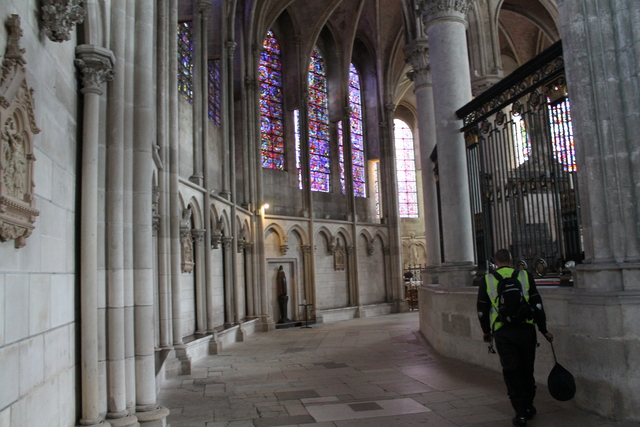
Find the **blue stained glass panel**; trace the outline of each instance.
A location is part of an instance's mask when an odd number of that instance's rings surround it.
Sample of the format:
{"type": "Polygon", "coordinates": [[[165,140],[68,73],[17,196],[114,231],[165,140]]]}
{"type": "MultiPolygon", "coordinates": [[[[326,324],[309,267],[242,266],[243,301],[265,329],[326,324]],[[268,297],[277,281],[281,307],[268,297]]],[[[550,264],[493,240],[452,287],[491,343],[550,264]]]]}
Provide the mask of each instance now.
{"type": "Polygon", "coordinates": [[[259,67],[260,97],[262,164],[263,168],[284,170],[284,140],[282,136],[284,132],[283,115],[282,63],[280,44],[272,31],[268,31],[263,43],[263,50],[261,51],[259,67]]]}
{"type": "Polygon", "coordinates": [[[360,80],[359,75],[354,65],[350,63],[349,83],[350,119],[350,134],[352,158],[352,169],[354,190],[354,194],[359,197],[366,197],[365,160],[363,138],[362,115],[361,92],[360,80]]]}
{"type": "Polygon", "coordinates": [[[210,60],[208,63],[208,115],[210,120],[219,128],[221,124],[221,85],[220,60],[210,60]]]}
{"type": "Polygon", "coordinates": [[[326,86],[325,70],[324,61],[318,48],[314,48],[310,59],[308,77],[308,84],[309,102],[307,111],[309,123],[309,146],[311,177],[311,190],[315,191],[328,192],[330,179],[329,138],[328,101],[326,86]]]}
{"type": "Polygon", "coordinates": [[[549,119],[550,123],[552,140],[554,157],[562,165],[564,171],[573,172],[577,171],[577,167],[575,161],[575,152],[571,114],[569,100],[568,98],[563,101],[554,105],[550,105],[549,110],[549,119]]]}

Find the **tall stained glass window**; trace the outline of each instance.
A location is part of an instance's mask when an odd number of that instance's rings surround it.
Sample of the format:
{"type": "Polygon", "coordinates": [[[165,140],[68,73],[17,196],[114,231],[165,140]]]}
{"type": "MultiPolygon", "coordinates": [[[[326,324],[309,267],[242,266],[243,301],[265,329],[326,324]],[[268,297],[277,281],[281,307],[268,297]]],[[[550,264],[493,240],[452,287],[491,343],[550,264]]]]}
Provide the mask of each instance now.
{"type": "Polygon", "coordinates": [[[394,119],[395,128],[394,132],[397,174],[399,207],[400,218],[418,218],[418,205],[417,188],[415,164],[415,154],[413,136],[412,132],[408,125],[402,120],[394,119]]]}
{"type": "Polygon", "coordinates": [[[284,170],[284,136],[283,113],[282,68],[281,50],[280,45],[272,31],[268,31],[263,43],[263,48],[260,56],[259,71],[260,93],[261,132],[262,164],[263,168],[284,170]]]}
{"type": "Polygon", "coordinates": [[[297,108],[294,112],[294,136],[295,140],[296,160],[296,167],[298,171],[299,181],[299,189],[303,189],[303,179],[301,143],[300,118],[300,114],[297,108]]]}
{"type": "Polygon", "coordinates": [[[564,171],[572,172],[577,170],[575,159],[575,153],[572,124],[570,109],[570,104],[568,98],[561,102],[549,106],[549,117],[551,130],[551,134],[553,142],[553,151],[555,159],[562,165],[564,171]]]}
{"type": "Polygon", "coordinates": [[[221,86],[220,59],[208,60],[208,115],[210,120],[218,127],[220,127],[221,121],[221,86]]]}
{"type": "Polygon", "coordinates": [[[318,48],[314,48],[311,57],[309,68],[308,80],[309,92],[308,114],[309,126],[309,143],[311,191],[329,192],[330,167],[328,101],[327,90],[325,65],[321,54],[318,48]]]}
{"type": "Polygon", "coordinates": [[[344,143],[343,134],[342,121],[338,121],[337,125],[338,135],[338,144],[339,158],[340,178],[342,194],[346,194],[346,180],[345,171],[344,148],[344,143]]]}
{"type": "Polygon", "coordinates": [[[365,173],[364,146],[361,97],[360,80],[358,73],[353,64],[350,64],[349,91],[349,103],[351,111],[350,120],[350,131],[351,145],[352,165],[354,194],[358,197],[366,197],[365,173]]]}
{"type": "Polygon", "coordinates": [[[379,161],[373,162],[374,168],[374,194],[376,218],[380,219],[381,215],[380,196],[379,173],[379,161]]]}
{"type": "Polygon", "coordinates": [[[193,74],[194,54],[193,31],[193,27],[191,22],[183,22],[178,24],[177,33],[178,31],[178,87],[179,91],[185,98],[191,102],[193,102],[193,74]]]}

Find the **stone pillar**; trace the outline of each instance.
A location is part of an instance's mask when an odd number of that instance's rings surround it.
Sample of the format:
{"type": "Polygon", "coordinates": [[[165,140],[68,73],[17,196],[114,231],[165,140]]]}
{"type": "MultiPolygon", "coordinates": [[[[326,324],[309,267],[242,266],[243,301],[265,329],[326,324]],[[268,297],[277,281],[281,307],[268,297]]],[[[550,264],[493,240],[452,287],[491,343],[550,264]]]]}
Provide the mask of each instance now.
{"type": "Polygon", "coordinates": [[[360,306],[358,284],[356,280],[357,276],[353,273],[357,270],[356,253],[356,245],[345,245],[346,258],[347,280],[348,288],[349,302],[349,306],[360,306]]]}
{"type": "Polygon", "coordinates": [[[245,280],[248,285],[248,291],[246,296],[248,309],[247,316],[255,317],[258,313],[259,303],[258,305],[259,297],[258,288],[254,280],[254,271],[252,267],[254,265],[253,244],[252,242],[244,242],[243,246],[245,262],[245,280]]]}
{"type": "Polygon", "coordinates": [[[141,426],[155,427],[166,424],[167,409],[158,406],[156,402],[155,360],[153,336],[154,324],[154,280],[152,220],[152,196],[151,191],[153,172],[152,148],[156,141],[156,135],[154,75],[154,15],[155,5],[153,0],[137,0],[136,6],[134,79],[136,83],[134,89],[134,131],[133,162],[135,170],[133,178],[133,229],[134,299],[136,391],[136,410],[141,426]]]}
{"type": "Polygon", "coordinates": [[[402,248],[400,232],[400,221],[398,205],[396,161],[394,143],[394,115],[395,105],[388,103],[384,109],[384,118],[380,125],[381,139],[381,156],[380,177],[383,207],[382,211],[383,219],[389,226],[389,247],[390,253],[388,267],[392,301],[394,302],[396,311],[408,311],[408,306],[404,298],[402,271],[402,248]]]}
{"type": "MultiPolygon", "coordinates": [[[[181,256],[182,250],[180,224],[182,216],[182,211],[180,198],[179,167],[178,157],[179,149],[179,127],[178,123],[179,111],[179,96],[178,91],[170,91],[169,156],[169,201],[171,261],[171,313],[173,345],[183,345],[182,330],[182,315],[180,294],[181,290],[180,286],[181,266],[181,256]]],[[[177,43],[169,43],[169,81],[177,82],[178,57],[177,43]]],[[[173,28],[177,28],[178,22],[178,6],[176,1],[171,1],[168,32],[173,28]]]]}
{"type": "Polygon", "coordinates": [[[419,140],[422,170],[423,194],[423,213],[425,221],[426,268],[423,274],[423,283],[437,283],[437,275],[436,270],[441,264],[440,232],[439,225],[437,186],[435,174],[433,170],[435,166],[430,157],[436,145],[437,138],[436,134],[435,115],[429,58],[428,39],[416,39],[404,47],[407,59],[413,68],[412,78],[414,82],[417,107],[419,140]]]}
{"type": "Polygon", "coordinates": [[[82,404],[80,425],[90,426],[100,424],[99,366],[98,339],[99,335],[98,316],[98,203],[98,148],[100,124],[100,98],[103,93],[102,88],[103,83],[112,79],[115,58],[112,52],[106,49],[91,45],[81,45],[76,48],[75,65],[79,68],[82,79],[84,100],[82,142],[81,198],[80,263],[80,317],[81,323],[80,336],[82,344],[81,349],[81,378],[82,404]]]}
{"type": "Polygon", "coordinates": [[[617,419],[640,419],[640,376],[631,355],[637,354],[639,329],[637,319],[640,306],[637,297],[640,286],[640,211],[640,147],[637,140],[640,128],[640,3],[636,1],[597,2],[593,0],[558,0],[564,58],[574,134],[585,260],[576,267],[574,296],[568,304],[569,342],[565,345],[582,356],[574,362],[576,381],[579,385],[576,401],[578,406],[617,419]],[[608,319],[605,324],[592,319],[608,319]],[[603,366],[616,367],[613,372],[603,366]]]}
{"type": "Polygon", "coordinates": [[[129,415],[127,404],[126,357],[125,346],[126,328],[125,310],[124,245],[124,155],[125,125],[126,45],[126,3],[122,0],[112,2],[111,41],[115,62],[113,82],[109,85],[107,111],[108,116],[106,158],[106,173],[105,220],[106,283],[107,306],[106,310],[107,388],[107,419],[117,420],[119,426],[133,425],[137,424],[137,417],[129,415]]]}
{"type": "Polygon", "coordinates": [[[472,99],[471,92],[468,56],[465,28],[466,22],[465,17],[469,7],[469,0],[427,0],[421,4],[422,17],[428,35],[434,104],[438,106],[435,113],[438,159],[438,168],[440,188],[445,262],[439,270],[440,283],[446,286],[471,284],[475,267],[470,199],[465,140],[461,132],[462,122],[456,115],[456,111],[472,99]]]}
{"type": "Polygon", "coordinates": [[[224,264],[224,283],[225,325],[231,327],[234,323],[235,314],[234,305],[234,299],[233,278],[234,274],[233,265],[231,261],[233,237],[227,236],[222,237],[222,243],[224,252],[223,256],[224,264]]]}
{"type": "Polygon", "coordinates": [[[312,283],[311,278],[314,273],[311,267],[311,259],[313,258],[312,245],[301,245],[303,276],[303,287],[304,295],[300,298],[298,298],[298,303],[314,304],[308,308],[309,319],[315,318],[315,293],[311,285],[312,283]]]}

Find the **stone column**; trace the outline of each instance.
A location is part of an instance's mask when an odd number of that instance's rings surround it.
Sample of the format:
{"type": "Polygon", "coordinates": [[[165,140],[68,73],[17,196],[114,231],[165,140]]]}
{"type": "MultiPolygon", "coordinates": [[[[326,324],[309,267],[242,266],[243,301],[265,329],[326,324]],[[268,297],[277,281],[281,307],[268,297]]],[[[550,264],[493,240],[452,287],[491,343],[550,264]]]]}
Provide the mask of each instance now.
{"type": "MultiPolygon", "coordinates": [[[[349,306],[360,306],[358,284],[356,280],[357,276],[354,274],[357,269],[356,254],[356,245],[345,245],[346,258],[347,280],[348,284],[349,306]]],[[[358,317],[362,316],[358,308],[358,317]]]]}
{"type": "Polygon", "coordinates": [[[580,360],[575,362],[576,381],[581,384],[575,399],[579,406],[616,419],[640,419],[640,407],[635,403],[640,401],[640,380],[636,364],[629,362],[638,349],[638,329],[637,314],[640,310],[637,294],[640,289],[640,211],[640,146],[637,139],[640,131],[640,3],[636,1],[597,2],[592,0],[558,0],[564,58],[574,134],[585,260],[576,267],[574,296],[568,305],[568,348],[583,349],[580,360]],[[608,319],[606,325],[592,319],[608,319]],[[617,367],[613,373],[602,366],[617,367]]]}
{"type": "Polygon", "coordinates": [[[380,125],[381,139],[381,154],[380,177],[383,207],[382,212],[384,221],[389,227],[389,246],[390,254],[388,267],[391,291],[391,298],[395,305],[395,310],[401,312],[409,309],[404,297],[402,274],[402,248],[400,232],[400,221],[398,205],[396,161],[394,143],[394,116],[395,104],[387,103],[384,107],[384,118],[380,125]]]}
{"type": "Polygon", "coordinates": [[[433,170],[435,166],[430,157],[436,145],[437,138],[436,134],[435,115],[429,58],[428,39],[416,39],[404,47],[407,59],[413,68],[412,79],[414,81],[417,106],[419,139],[422,170],[423,194],[423,211],[425,222],[426,268],[422,278],[424,283],[437,283],[437,276],[436,269],[441,265],[441,254],[437,191],[437,186],[435,174],[433,170]]]}
{"type": "Polygon", "coordinates": [[[456,115],[456,111],[472,99],[471,91],[468,56],[465,30],[466,26],[465,18],[469,7],[469,0],[428,0],[421,3],[422,18],[428,35],[434,104],[438,106],[435,112],[438,158],[438,170],[440,182],[442,218],[445,263],[439,270],[440,283],[446,286],[471,284],[475,268],[470,199],[465,140],[461,132],[462,122],[456,115]]]}
{"type": "Polygon", "coordinates": [[[232,326],[234,323],[235,314],[234,305],[234,295],[233,278],[234,274],[233,265],[231,261],[233,237],[227,236],[222,237],[222,243],[224,252],[223,256],[224,264],[224,288],[225,310],[225,326],[232,326]]]}
{"type": "Polygon", "coordinates": [[[91,45],[81,45],[75,48],[77,57],[75,64],[79,69],[82,78],[84,101],[82,139],[81,201],[80,260],[80,298],[81,302],[80,315],[81,323],[80,336],[82,344],[81,349],[81,378],[82,404],[80,425],[90,426],[100,424],[100,390],[98,340],[99,335],[98,318],[98,221],[98,148],[100,123],[100,98],[103,93],[102,88],[103,83],[112,79],[115,58],[112,52],[106,49],[91,45]]]}
{"type": "Polygon", "coordinates": [[[245,280],[248,285],[248,291],[246,296],[248,309],[247,316],[255,317],[257,315],[259,304],[258,305],[259,297],[258,290],[255,282],[254,281],[254,272],[252,267],[254,264],[253,248],[254,244],[251,242],[244,242],[243,246],[245,262],[245,280]]]}
{"type": "Polygon", "coordinates": [[[152,196],[151,191],[153,172],[152,148],[156,141],[155,99],[154,80],[154,38],[153,29],[155,5],[153,0],[137,0],[136,10],[134,78],[136,83],[134,89],[134,131],[133,162],[135,170],[133,178],[133,231],[134,297],[136,392],[136,410],[141,426],[157,426],[164,425],[168,410],[157,405],[156,400],[155,359],[153,336],[154,322],[154,280],[152,220],[152,196]]]}
{"type": "MultiPolygon", "coordinates": [[[[180,294],[181,290],[180,286],[181,266],[181,255],[182,251],[180,233],[180,224],[182,216],[182,211],[180,198],[179,167],[178,157],[179,149],[179,127],[178,123],[179,111],[179,96],[178,91],[171,91],[169,100],[170,104],[169,143],[169,202],[171,259],[171,314],[173,345],[183,345],[182,330],[182,315],[180,294]]],[[[177,43],[169,43],[169,81],[177,82],[178,57],[177,43]]],[[[177,1],[171,1],[168,32],[178,27],[178,8],[177,1]]]]}
{"type": "Polygon", "coordinates": [[[314,304],[308,309],[309,319],[315,318],[315,293],[311,285],[311,276],[313,276],[313,271],[311,268],[311,259],[313,258],[312,247],[311,245],[301,245],[303,276],[303,285],[304,295],[300,298],[298,298],[298,303],[306,302],[308,304],[314,304]]]}
{"type": "Polygon", "coordinates": [[[112,4],[111,14],[112,18],[111,43],[115,60],[115,76],[108,89],[107,122],[106,170],[110,172],[106,174],[105,215],[106,288],[107,302],[106,316],[107,328],[106,339],[107,359],[107,419],[117,420],[119,426],[133,425],[138,423],[135,416],[128,417],[125,354],[126,321],[125,317],[124,238],[124,155],[126,60],[126,3],[122,0],[115,0],[112,4]]]}

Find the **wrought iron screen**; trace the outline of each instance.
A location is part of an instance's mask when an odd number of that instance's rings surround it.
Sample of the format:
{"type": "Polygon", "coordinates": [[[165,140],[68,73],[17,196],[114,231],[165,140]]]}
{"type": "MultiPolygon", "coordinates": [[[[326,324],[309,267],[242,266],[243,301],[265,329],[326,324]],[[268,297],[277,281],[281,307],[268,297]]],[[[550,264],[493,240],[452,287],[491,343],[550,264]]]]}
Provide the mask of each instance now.
{"type": "Polygon", "coordinates": [[[530,269],[539,276],[560,271],[567,260],[582,261],[582,251],[578,191],[569,99],[566,89],[561,43],[558,42],[478,97],[457,112],[463,120],[467,152],[476,249],[479,268],[488,268],[493,253],[499,248],[508,248],[521,268],[530,269]]]}

